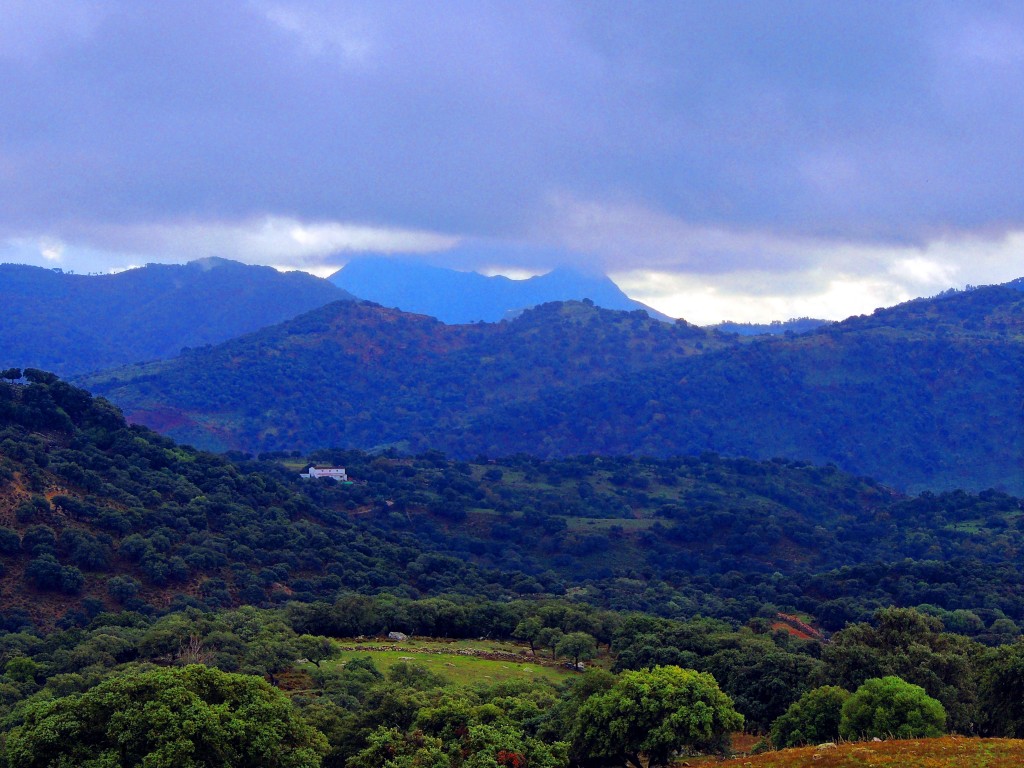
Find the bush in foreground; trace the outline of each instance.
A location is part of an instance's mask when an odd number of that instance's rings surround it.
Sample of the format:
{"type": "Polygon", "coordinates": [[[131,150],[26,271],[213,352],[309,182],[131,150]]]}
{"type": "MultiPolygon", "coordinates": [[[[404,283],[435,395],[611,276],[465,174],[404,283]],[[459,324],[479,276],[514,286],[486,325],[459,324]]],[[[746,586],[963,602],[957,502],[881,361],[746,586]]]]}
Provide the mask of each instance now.
{"type": "Polygon", "coordinates": [[[941,703],[927,695],[922,687],[908,683],[895,675],[882,678],[873,678],[866,681],[843,705],[839,732],[842,737],[850,740],[893,737],[901,739],[935,737],[943,735],[945,731],[946,713],[941,703]]]}
{"type": "Polygon", "coordinates": [[[148,768],[319,768],[328,744],[321,733],[302,721],[286,696],[257,677],[228,673],[198,665],[123,674],[107,680],[84,693],[31,703],[23,712],[24,723],[9,733],[5,748],[8,768],[117,768],[144,765],[148,768]]]}
{"type": "Polygon", "coordinates": [[[780,749],[834,740],[838,737],[843,706],[852,694],[839,686],[822,686],[806,693],[772,724],[771,733],[772,743],[776,749],[780,749]]]}
{"type": "Polygon", "coordinates": [[[727,752],[730,733],[741,728],[744,720],[710,674],[673,666],[659,666],[649,669],[623,672],[607,690],[593,694],[581,706],[576,716],[576,725],[572,735],[572,751],[575,756],[609,765],[629,763],[637,768],[644,768],[640,755],[646,755],[649,767],[667,765],[674,752],[685,750],[727,752]]]}

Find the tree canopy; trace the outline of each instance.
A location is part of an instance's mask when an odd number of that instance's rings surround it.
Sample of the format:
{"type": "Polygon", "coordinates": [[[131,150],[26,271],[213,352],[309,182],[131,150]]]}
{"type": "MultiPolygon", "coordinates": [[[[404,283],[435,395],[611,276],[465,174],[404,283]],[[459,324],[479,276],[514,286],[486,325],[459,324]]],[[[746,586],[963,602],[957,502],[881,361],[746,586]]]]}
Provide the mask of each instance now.
{"type": "Polygon", "coordinates": [[[838,737],[843,705],[851,695],[849,691],[837,686],[823,686],[807,692],[789,707],[787,711],[772,724],[771,737],[773,746],[778,749],[834,740],[838,737]]]}
{"type": "Polygon", "coordinates": [[[30,703],[24,710],[24,722],[7,736],[6,751],[9,768],[72,768],[132,768],[319,768],[328,743],[320,732],[303,722],[285,695],[257,677],[228,673],[196,664],[182,668],[156,669],[134,674],[130,672],[109,679],[84,693],[30,703]]]}
{"type": "Polygon", "coordinates": [[[620,765],[626,761],[637,768],[642,768],[641,755],[646,756],[650,767],[667,765],[671,754],[684,749],[727,752],[729,733],[742,727],[744,718],[734,710],[731,700],[722,693],[712,675],[674,666],[659,667],[622,673],[608,690],[591,695],[579,709],[572,737],[573,756],[584,756],[603,765],[620,765]]]}
{"type": "Polygon", "coordinates": [[[922,687],[907,682],[896,676],[868,679],[843,705],[839,731],[841,736],[846,739],[885,738],[915,738],[940,736],[945,732],[946,714],[940,702],[927,695],[922,687]]]}

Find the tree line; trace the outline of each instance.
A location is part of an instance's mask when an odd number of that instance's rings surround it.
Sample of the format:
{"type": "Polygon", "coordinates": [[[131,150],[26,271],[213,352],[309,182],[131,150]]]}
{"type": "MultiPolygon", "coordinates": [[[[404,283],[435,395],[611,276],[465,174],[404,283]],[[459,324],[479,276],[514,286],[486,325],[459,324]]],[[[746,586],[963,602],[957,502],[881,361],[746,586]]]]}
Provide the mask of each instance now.
{"type": "Polygon", "coordinates": [[[1019,684],[1024,668],[1024,642],[991,648],[943,630],[939,621],[909,609],[885,609],[870,622],[848,626],[825,644],[754,626],[736,629],[709,619],[676,622],[644,615],[596,611],[565,602],[518,605],[510,615],[503,604],[460,598],[424,606],[414,599],[352,595],[333,604],[292,604],[273,610],[250,608],[212,612],[189,609],[153,619],[133,612],[99,614],[87,627],[50,632],[28,631],[0,633],[0,735],[7,766],[155,764],[361,767],[380,764],[452,766],[557,766],[666,765],[674,756],[726,752],[730,733],[742,729],[763,735],[762,750],[846,738],[919,738],[946,733],[1024,737],[1024,712],[1019,684]],[[314,632],[332,626],[358,629],[404,626],[417,611],[437,622],[457,608],[472,618],[459,635],[528,641],[546,628],[607,640],[613,670],[594,667],[554,685],[542,679],[456,684],[410,660],[382,672],[368,655],[337,662],[342,637],[314,632]]]}

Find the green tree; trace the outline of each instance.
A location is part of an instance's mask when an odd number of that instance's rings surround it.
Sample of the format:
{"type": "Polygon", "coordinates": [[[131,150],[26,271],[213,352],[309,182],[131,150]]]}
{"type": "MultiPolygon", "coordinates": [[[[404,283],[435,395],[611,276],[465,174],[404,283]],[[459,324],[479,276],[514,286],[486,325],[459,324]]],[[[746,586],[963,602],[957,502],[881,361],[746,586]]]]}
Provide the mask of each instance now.
{"type": "Polygon", "coordinates": [[[366,747],[348,759],[345,765],[349,768],[447,768],[451,765],[450,759],[444,751],[444,745],[441,739],[425,735],[420,732],[406,735],[394,727],[381,726],[368,735],[366,747]]]}
{"type": "Polygon", "coordinates": [[[895,676],[920,686],[941,703],[947,715],[949,728],[958,733],[975,733],[978,721],[984,718],[978,707],[977,681],[980,675],[979,662],[984,656],[984,647],[971,639],[942,631],[940,620],[912,609],[886,608],[874,612],[872,625],[865,623],[854,624],[835,634],[823,648],[822,658],[826,666],[820,681],[854,690],[868,679],[895,676]]]}
{"type": "MultiPolygon", "coordinates": [[[[525,735],[521,729],[510,723],[479,723],[468,726],[468,732],[459,745],[451,745],[457,748],[457,756],[467,755],[461,765],[465,768],[517,768],[521,766],[532,768],[563,768],[567,763],[567,751],[565,742],[548,743],[525,735]]],[[[452,764],[460,764],[457,757],[452,764]]]]}
{"type": "Polygon", "coordinates": [[[321,733],[302,721],[287,698],[260,679],[196,665],[186,667],[130,672],[108,679],[84,693],[33,702],[24,709],[24,723],[10,731],[5,745],[8,768],[117,768],[142,765],[151,768],[318,768],[328,747],[321,733]]]}
{"type": "Polygon", "coordinates": [[[608,691],[615,684],[616,676],[605,670],[593,666],[583,674],[569,678],[560,696],[547,711],[545,715],[538,723],[538,735],[548,741],[564,739],[577,725],[577,714],[584,702],[594,695],[608,691]]]}
{"type": "Polygon", "coordinates": [[[133,598],[137,597],[141,588],[140,582],[131,576],[125,575],[118,575],[111,578],[107,583],[107,590],[109,595],[115,600],[120,603],[124,603],[133,598]]]}
{"type": "Polygon", "coordinates": [[[771,729],[772,743],[776,749],[781,749],[811,743],[819,743],[836,739],[839,735],[839,728],[843,704],[851,696],[850,692],[837,686],[824,686],[807,692],[782,715],[773,722],[771,729]]]}
{"type": "Polygon", "coordinates": [[[642,768],[641,755],[646,755],[649,766],[665,766],[672,754],[683,749],[726,753],[730,732],[742,727],[744,720],[710,674],[673,666],[623,672],[611,688],[588,698],[579,709],[572,735],[572,756],[577,760],[621,764],[626,761],[637,768],[642,768]]]}
{"type": "Polygon", "coordinates": [[[597,654],[596,640],[590,634],[583,632],[570,632],[560,639],[556,646],[556,655],[573,658],[575,668],[579,668],[580,661],[594,658],[597,654]]]}
{"type": "Polygon", "coordinates": [[[940,702],[927,695],[924,689],[895,676],[866,680],[843,705],[839,731],[844,739],[863,739],[877,737],[915,738],[940,736],[945,732],[946,714],[940,702]]]}
{"type": "Polygon", "coordinates": [[[276,675],[292,667],[298,656],[298,653],[290,640],[266,633],[248,642],[245,647],[245,662],[248,667],[265,675],[273,685],[277,684],[276,675]]]}
{"type": "Polygon", "coordinates": [[[4,674],[11,680],[24,683],[29,682],[35,682],[36,678],[40,676],[41,670],[40,665],[32,659],[24,656],[16,656],[8,661],[4,669],[4,674]]]}
{"type": "Polygon", "coordinates": [[[1019,641],[1013,645],[1003,646],[995,650],[991,659],[985,666],[980,685],[980,709],[982,713],[982,732],[986,735],[994,735],[1012,738],[1021,738],[1024,734],[1024,642],[1019,641]]]}
{"type": "Polygon", "coordinates": [[[819,661],[803,653],[793,653],[778,647],[769,637],[740,638],[729,647],[715,653],[700,664],[702,668],[712,673],[722,688],[732,699],[737,710],[743,714],[748,728],[758,731],[768,730],[774,720],[783,715],[794,699],[811,687],[810,681],[822,666],[819,661]]]}
{"type": "Polygon", "coordinates": [[[294,642],[296,651],[308,661],[313,663],[319,668],[322,662],[335,657],[340,653],[338,643],[332,639],[327,637],[305,634],[298,637],[294,642]]]}
{"type": "Polygon", "coordinates": [[[531,616],[520,621],[515,628],[513,632],[514,639],[524,640],[529,643],[532,655],[536,656],[536,643],[543,627],[539,619],[535,616],[531,616]]]}
{"type": "Polygon", "coordinates": [[[556,627],[543,627],[537,635],[536,641],[540,646],[551,649],[552,659],[556,658],[556,649],[559,642],[563,636],[562,630],[556,627]]]}

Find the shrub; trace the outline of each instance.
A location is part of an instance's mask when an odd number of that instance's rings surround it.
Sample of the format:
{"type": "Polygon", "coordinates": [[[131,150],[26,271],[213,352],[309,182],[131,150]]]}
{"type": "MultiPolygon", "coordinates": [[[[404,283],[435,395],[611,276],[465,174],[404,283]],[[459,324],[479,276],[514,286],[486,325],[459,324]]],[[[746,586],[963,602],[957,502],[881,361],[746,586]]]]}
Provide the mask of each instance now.
{"type": "Polygon", "coordinates": [[[946,713],[941,703],[927,695],[922,687],[908,683],[895,675],[882,678],[873,678],[866,681],[843,705],[839,732],[842,737],[848,739],[865,739],[875,737],[915,738],[940,736],[945,732],[946,713]]]}
{"type": "Polygon", "coordinates": [[[772,724],[771,733],[772,744],[778,749],[833,740],[839,736],[841,715],[844,703],[851,697],[850,692],[838,686],[822,686],[806,693],[772,724]]]}
{"type": "Polygon", "coordinates": [[[19,553],[21,548],[21,541],[16,531],[6,527],[0,527],[0,554],[9,555],[14,555],[19,553]]]}

